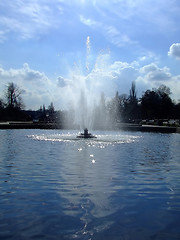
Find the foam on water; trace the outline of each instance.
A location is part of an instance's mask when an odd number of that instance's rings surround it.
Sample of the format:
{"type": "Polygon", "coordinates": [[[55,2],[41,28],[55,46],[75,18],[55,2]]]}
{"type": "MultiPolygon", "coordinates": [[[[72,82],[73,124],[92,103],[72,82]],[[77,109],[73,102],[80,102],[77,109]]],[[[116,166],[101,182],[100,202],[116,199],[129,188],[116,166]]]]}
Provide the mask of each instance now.
{"type": "Polygon", "coordinates": [[[111,133],[107,134],[99,133],[96,135],[96,138],[90,139],[85,139],[77,138],[77,133],[73,132],[75,133],[66,132],[68,133],[58,133],[48,134],[50,133],[44,134],[40,134],[42,135],[36,134],[32,135],[28,135],[29,138],[40,141],[62,142],[81,142],[85,143],[89,146],[95,146],[100,145],[102,148],[108,145],[116,144],[120,144],[137,142],[140,137],[141,136],[135,136],[128,134],[113,134],[111,133]]]}

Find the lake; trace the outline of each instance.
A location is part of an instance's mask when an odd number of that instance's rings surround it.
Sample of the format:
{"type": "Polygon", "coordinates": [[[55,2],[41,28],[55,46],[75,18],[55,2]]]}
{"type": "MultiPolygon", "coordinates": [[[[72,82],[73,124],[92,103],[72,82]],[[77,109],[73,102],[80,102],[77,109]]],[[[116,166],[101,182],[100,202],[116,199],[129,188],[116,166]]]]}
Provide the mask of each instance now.
{"type": "Polygon", "coordinates": [[[108,132],[99,131],[91,133],[97,135],[97,139],[76,139],[77,131],[48,130],[25,130],[0,130],[0,239],[24,240],[28,239],[54,240],[59,239],[108,240],[138,240],[142,239],[169,240],[180,239],[180,134],[167,134],[120,131],[108,132]]]}

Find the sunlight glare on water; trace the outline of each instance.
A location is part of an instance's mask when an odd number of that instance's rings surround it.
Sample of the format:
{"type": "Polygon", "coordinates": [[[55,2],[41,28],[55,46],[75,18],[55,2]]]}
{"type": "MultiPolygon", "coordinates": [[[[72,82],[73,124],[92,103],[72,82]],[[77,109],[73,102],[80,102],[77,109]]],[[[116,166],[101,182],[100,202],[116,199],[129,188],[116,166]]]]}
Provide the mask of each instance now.
{"type": "MultiPolygon", "coordinates": [[[[111,144],[134,143],[132,142],[139,141],[137,140],[141,137],[140,136],[136,136],[125,134],[114,134],[114,132],[109,132],[109,134],[98,134],[97,133],[96,138],[90,139],[81,139],[77,138],[77,135],[79,135],[75,132],[71,132],[73,133],[67,132],[69,133],[54,134],[50,134],[32,135],[27,136],[35,140],[42,141],[61,142],[73,142],[77,141],[84,142],[89,146],[94,146],[102,148],[111,144]]],[[[81,148],[79,148],[79,151],[81,151],[81,148]]]]}

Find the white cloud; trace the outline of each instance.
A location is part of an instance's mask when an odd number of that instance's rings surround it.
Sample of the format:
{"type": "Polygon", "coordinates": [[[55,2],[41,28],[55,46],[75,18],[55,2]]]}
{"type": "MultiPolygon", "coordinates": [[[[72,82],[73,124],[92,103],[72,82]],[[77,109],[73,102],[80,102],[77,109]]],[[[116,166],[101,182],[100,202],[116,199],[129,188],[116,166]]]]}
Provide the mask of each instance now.
{"type": "Polygon", "coordinates": [[[127,1],[117,0],[112,1],[106,0],[102,0],[98,1],[94,1],[94,6],[96,10],[102,16],[108,18],[108,16],[114,16],[114,18],[119,18],[119,20],[123,20],[127,25],[129,20],[132,25],[137,24],[145,23],[148,27],[150,23],[151,28],[146,29],[146,31],[150,31],[154,30],[154,28],[160,31],[166,31],[167,27],[172,30],[174,30],[174,24],[176,23],[176,19],[173,17],[179,15],[179,9],[177,1],[159,0],[154,3],[150,0],[125,0],[127,1]],[[136,19],[136,22],[133,21],[136,19]]]}
{"type": "Polygon", "coordinates": [[[112,26],[104,26],[104,34],[109,41],[113,44],[118,47],[121,47],[125,45],[136,44],[137,44],[137,42],[132,40],[129,36],[125,33],[120,32],[116,27],[112,26]]]}
{"type": "Polygon", "coordinates": [[[82,15],[80,15],[80,20],[83,24],[88,26],[91,27],[100,27],[101,25],[101,23],[89,18],[86,18],[82,15]]]}
{"type": "Polygon", "coordinates": [[[6,70],[2,68],[0,68],[0,78],[5,80],[6,81],[10,81],[14,80],[20,82],[24,81],[39,85],[40,84],[44,83],[49,81],[46,75],[45,74],[35,70],[29,68],[29,65],[26,63],[24,63],[23,68],[19,69],[14,69],[12,68],[8,70],[6,70]]]}
{"type": "Polygon", "coordinates": [[[104,35],[107,40],[114,45],[118,47],[122,47],[126,45],[137,44],[138,42],[131,39],[126,33],[122,32],[114,26],[112,25],[105,24],[102,22],[98,22],[92,19],[88,18],[86,18],[82,15],[80,15],[80,20],[83,24],[87,25],[87,26],[97,30],[98,31],[100,31],[102,35],[104,35]]]}
{"type": "Polygon", "coordinates": [[[139,71],[139,75],[136,80],[137,84],[141,91],[142,92],[146,91],[148,89],[157,88],[162,84],[163,84],[170,88],[172,93],[172,99],[179,99],[180,93],[180,75],[173,75],[170,71],[170,69],[166,67],[160,68],[157,64],[153,63],[151,63],[140,68],[139,71]]]}
{"type": "MultiPolygon", "coordinates": [[[[73,72],[68,81],[66,80],[66,86],[61,91],[65,90],[65,95],[71,96],[75,102],[78,97],[78,93],[80,89],[85,89],[88,91],[93,89],[93,93],[96,97],[100,96],[101,92],[104,92],[106,98],[113,97],[116,91],[118,91],[120,95],[124,93],[128,94],[133,80],[136,82],[139,98],[142,93],[148,89],[157,88],[162,84],[167,85],[171,89],[173,93],[172,97],[177,99],[178,93],[180,96],[180,76],[178,75],[176,76],[171,73],[170,69],[165,66],[160,68],[155,62],[142,66],[142,61],[134,61],[131,63],[118,61],[112,62],[110,60],[110,56],[107,54],[103,54],[98,56],[94,69],[87,75],[82,74],[73,72]]],[[[63,96],[62,92],[60,96],[63,96]]]]}
{"type": "Polygon", "coordinates": [[[158,67],[157,66],[156,64],[152,63],[151,64],[143,66],[140,70],[142,73],[147,73],[156,71],[158,67]]]}
{"type": "Polygon", "coordinates": [[[0,31],[0,43],[4,42],[6,39],[6,35],[7,31],[3,30],[5,31],[0,31]]]}
{"type": "Polygon", "coordinates": [[[30,69],[28,64],[26,62],[23,66],[23,69],[21,71],[22,76],[24,81],[28,81],[36,83],[37,85],[40,84],[48,83],[49,80],[47,76],[43,73],[36,70],[30,69]]]}
{"type": "MultiPolygon", "coordinates": [[[[1,78],[0,90],[1,94],[4,92],[6,87],[9,82],[13,82],[17,84],[20,88],[21,88],[26,91],[25,92],[22,97],[23,97],[25,104],[27,108],[37,109],[40,105],[44,104],[48,105],[52,100],[53,102],[53,92],[56,87],[45,74],[36,70],[31,69],[27,63],[24,63],[23,68],[17,69],[10,69],[6,70],[1,67],[0,70],[0,80],[1,78]]],[[[2,94],[1,97],[3,97],[2,94]]]]}
{"type": "Polygon", "coordinates": [[[17,0],[12,1],[8,0],[5,2],[0,2],[0,8],[4,10],[0,13],[0,21],[1,35],[5,36],[10,32],[16,33],[19,38],[30,38],[35,37],[40,34],[45,33],[52,28],[56,28],[59,23],[59,19],[58,17],[63,12],[62,8],[58,2],[59,1],[55,1],[56,7],[52,7],[53,5],[49,2],[45,0],[29,0],[25,1],[17,0]]]}
{"type": "Polygon", "coordinates": [[[1,81],[0,86],[0,92],[3,93],[4,89],[8,82],[13,82],[26,91],[22,97],[26,105],[26,109],[32,108],[33,109],[37,109],[44,104],[49,107],[50,101],[54,103],[56,109],[66,109],[70,102],[74,104],[79,100],[79,94],[83,88],[87,94],[90,93],[90,100],[93,104],[99,98],[102,92],[104,92],[106,98],[110,98],[114,96],[117,90],[121,94],[125,93],[128,94],[131,86],[132,81],[136,81],[137,90],[140,97],[142,92],[154,87],[158,87],[162,84],[164,84],[170,88],[173,94],[172,97],[177,99],[180,94],[180,75],[174,76],[167,67],[160,67],[154,63],[142,66],[136,60],[131,63],[118,61],[112,62],[108,54],[102,54],[98,56],[95,67],[87,74],[80,72],[79,68],[71,71],[67,77],[60,76],[56,79],[50,79],[42,72],[30,68],[26,62],[22,68],[16,69],[11,68],[7,70],[0,66],[0,77],[1,81]]]}
{"type": "Polygon", "coordinates": [[[77,102],[79,92],[83,89],[88,93],[90,90],[91,102],[97,101],[101,94],[101,92],[104,92],[105,96],[109,98],[115,95],[115,91],[119,91],[120,94],[124,93],[128,93],[132,82],[138,77],[138,71],[135,66],[138,65],[134,62],[130,64],[125,62],[116,61],[113,64],[110,60],[110,54],[100,54],[97,58],[94,68],[87,75],[74,71],[69,78],[65,80],[67,85],[64,88],[64,78],[58,78],[58,84],[60,82],[59,87],[61,87],[61,96],[63,95],[62,91],[64,91],[65,96],[70,96],[74,99],[73,102],[77,102]]]}
{"type": "Polygon", "coordinates": [[[151,64],[143,66],[140,70],[140,72],[145,74],[145,77],[147,81],[167,81],[171,79],[172,77],[171,73],[170,73],[168,68],[167,67],[161,68],[158,67],[155,63],[151,63],[151,64]]]}
{"type": "Polygon", "coordinates": [[[158,63],[159,61],[159,59],[157,55],[151,51],[143,50],[141,52],[141,57],[138,58],[139,63],[144,64],[148,64],[149,62],[153,62],[158,63]]]}
{"type": "Polygon", "coordinates": [[[68,84],[68,82],[64,77],[60,76],[57,78],[57,86],[63,88],[67,86],[68,84]]]}
{"type": "Polygon", "coordinates": [[[168,55],[176,58],[180,60],[180,43],[175,43],[171,45],[169,49],[168,55]]]}

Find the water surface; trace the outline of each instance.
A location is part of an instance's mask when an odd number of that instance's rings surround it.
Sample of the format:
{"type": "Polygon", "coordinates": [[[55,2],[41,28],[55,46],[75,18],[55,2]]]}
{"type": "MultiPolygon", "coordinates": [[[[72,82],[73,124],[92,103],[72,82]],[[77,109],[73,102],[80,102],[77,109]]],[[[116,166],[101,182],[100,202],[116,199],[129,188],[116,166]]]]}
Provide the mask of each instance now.
{"type": "Polygon", "coordinates": [[[148,239],[158,239],[169,240],[180,239],[179,223],[180,219],[180,134],[145,133],[137,132],[95,132],[97,139],[76,139],[77,132],[73,131],[49,130],[0,130],[0,239],[13,239],[17,240],[26,239],[112,239],[127,239],[131,240],[148,239]]]}

